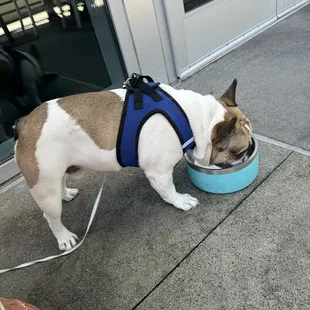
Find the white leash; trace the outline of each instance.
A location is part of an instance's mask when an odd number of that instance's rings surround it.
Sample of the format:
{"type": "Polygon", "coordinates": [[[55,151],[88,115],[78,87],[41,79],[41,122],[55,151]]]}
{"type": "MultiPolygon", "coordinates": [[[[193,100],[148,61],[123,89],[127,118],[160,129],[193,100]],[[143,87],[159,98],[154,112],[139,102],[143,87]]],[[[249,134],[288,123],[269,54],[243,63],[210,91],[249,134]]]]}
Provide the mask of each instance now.
{"type": "Polygon", "coordinates": [[[12,268],[6,269],[0,269],[0,274],[2,274],[13,270],[20,269],[34,265],[38,263],[49,261],[59,257],[64,256],[70,254],[75,251],[81,246],[85,239],[91,226],[97,210],[100,200],[102,193],[103,187],[105,183],[106,178],[106,174],[105,173],[102,185],[95,201],[90,218],[88,224],[86,231],[81,242],[71,249],[60,254],[46,257],[42,259],[37,260],[25,263],[22,264],[12,268]]]}

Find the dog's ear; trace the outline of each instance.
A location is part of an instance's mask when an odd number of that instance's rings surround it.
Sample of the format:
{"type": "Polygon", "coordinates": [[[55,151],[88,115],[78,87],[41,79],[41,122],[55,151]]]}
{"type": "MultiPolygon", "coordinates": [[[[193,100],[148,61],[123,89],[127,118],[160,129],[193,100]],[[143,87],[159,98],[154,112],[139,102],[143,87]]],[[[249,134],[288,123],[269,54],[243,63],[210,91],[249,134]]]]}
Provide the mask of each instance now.
{"type": "Polygon", "coordinates": [[[216,144],[221,141],[231,133],[235,128],[236,123],[237,121],[237,117],[233,117],[233,118],[227,121],[224,120],[216,125],[215,126],[212,133],[212,144],[216,144]]]}
{"type": "Polygon", "coordinates": [[[234,79],[234,80],[227,90],[226,91],[219,99],[219,101],[223,102],[225,104],[229,107],[237,107],[236,100],[235,101],[237,83],[237,79],[234,79]]]}

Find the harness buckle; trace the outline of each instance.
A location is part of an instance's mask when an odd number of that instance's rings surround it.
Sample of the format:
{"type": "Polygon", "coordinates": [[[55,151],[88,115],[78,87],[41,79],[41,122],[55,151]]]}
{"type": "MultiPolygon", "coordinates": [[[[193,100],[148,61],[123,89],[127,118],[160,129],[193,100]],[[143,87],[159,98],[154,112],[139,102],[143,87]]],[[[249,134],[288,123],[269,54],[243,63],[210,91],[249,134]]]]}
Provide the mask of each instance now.
{"type": "Polygon", "coordinates": [[[138,82],[139,81],[143,79],[141,75],[136,73],[133,73],[123,84],[123,88],[127,88],[130,87],[135,88],[135,87],[138,82]]]}

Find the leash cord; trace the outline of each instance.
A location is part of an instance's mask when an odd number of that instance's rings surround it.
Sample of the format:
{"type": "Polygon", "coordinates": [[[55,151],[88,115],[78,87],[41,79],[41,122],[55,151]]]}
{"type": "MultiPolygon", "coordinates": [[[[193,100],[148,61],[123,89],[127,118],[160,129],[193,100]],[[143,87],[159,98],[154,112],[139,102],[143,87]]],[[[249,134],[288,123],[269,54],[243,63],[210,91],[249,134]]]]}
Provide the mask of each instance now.
{"type": "Polygon", "coordinates": [[[75,251],[81,246],[84,241],[93,222],[102,194],[103,188],[105,184],[106,180],[106,172],[104,175],[103,182],[100,189],[94,204],[86,230],[84,235],[81,241],[76,246],[69,250],[61,253],[61,254],[49,256],[44,258],[29,262],[24,263],[15,267],[6,269],[0,269],[0,274],[15,270],[20,269],[34,265],[38,263],[46,262],[54,259],[60,257],[70,254],[75,251]]]}

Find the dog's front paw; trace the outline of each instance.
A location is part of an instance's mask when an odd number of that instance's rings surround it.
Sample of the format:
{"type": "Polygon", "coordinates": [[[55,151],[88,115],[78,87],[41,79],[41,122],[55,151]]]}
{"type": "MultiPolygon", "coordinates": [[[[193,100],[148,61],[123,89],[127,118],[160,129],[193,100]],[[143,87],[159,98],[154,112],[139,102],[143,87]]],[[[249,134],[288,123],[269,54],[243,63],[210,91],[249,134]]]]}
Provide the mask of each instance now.
{"type": "Polygon", "coordinates": [[[77,243],[78,237],[73,233],[66,229],[63,232],[57,239],[59,247],[60,250],[65,251],[72,249],[77,243]]]}
{"type": "Polygon", "coordinates": [[[63,191],[62,199],[66,201],[70,201],[72,200],[78,195],[79,191],[78,189],[65,188],[63,191]]]}
{"type": "Polygon", "coordinates": [[[175,202],[173,204],[176,208],[181,209],[185,211],[187,211],[195,207],[199,204],[198,199],[195,198],[190,195],[186,194],[178,194],[178,195],[175,202]]]}

